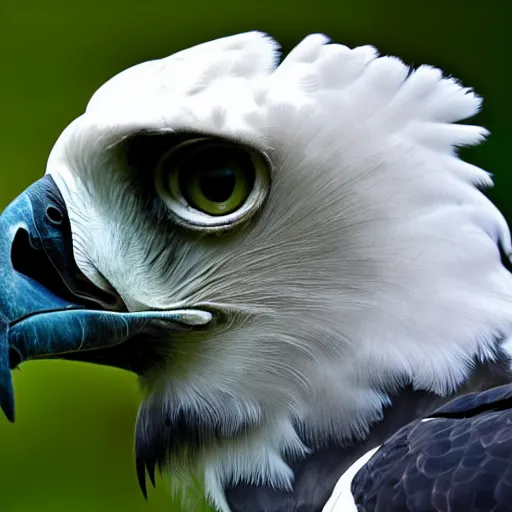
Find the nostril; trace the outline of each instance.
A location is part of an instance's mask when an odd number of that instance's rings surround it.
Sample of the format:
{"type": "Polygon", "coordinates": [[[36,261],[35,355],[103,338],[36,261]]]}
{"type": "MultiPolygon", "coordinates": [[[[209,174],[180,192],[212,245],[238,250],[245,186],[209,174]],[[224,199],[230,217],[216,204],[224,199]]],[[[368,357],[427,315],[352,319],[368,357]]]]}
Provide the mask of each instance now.
{"type": "MultiPolygon", "coordinates": [[[[28,232],[24,229],[19,229],[14,238],[11,250],[11,259],[14,269],[22,274],[30,276],[31,273],[35,272],[39,267],[33,265],[37,261],[34,255],[39,254],[40,248],[40,243],[36,243],[36,239],[31,239],[28,232]]],[[[45,269],[46,271],[51,269],[45,269]]]]}
{"type": "Polygon", "coordinates": [[[60,277],[54,266],[41,248],[34,246],[34,240],[30,238],[29,233],[24,229],[19,229],[15,236],[11,250],[11,259],[14,270],[33,279],[62,298],[67,299],[69,295],[69,291],[60,277]]]}
{"type": "Polygon", "coordinates": [[[17,349],[13,347],[9,347],[9,361],[10,369],[12,370],[17,368],[23,361],[23,359],[21,355],[17,349]]]}
{"type": "Polygon", "coordinates": [[[63,215],[61,211],[57,208],[54,206],[48,206],[46,210],[46,216],[47,218],[52,224],[57,225],[61,225],[63,222],[63,215]]]}

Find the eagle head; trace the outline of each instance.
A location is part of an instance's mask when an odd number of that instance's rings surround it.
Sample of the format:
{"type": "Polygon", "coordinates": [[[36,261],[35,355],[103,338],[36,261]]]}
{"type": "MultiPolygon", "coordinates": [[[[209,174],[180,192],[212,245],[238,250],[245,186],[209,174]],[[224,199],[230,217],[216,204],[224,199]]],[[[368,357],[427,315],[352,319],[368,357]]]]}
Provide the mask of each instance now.
{"type": "MultiPolygon", "coordinates": [[[[144,490],[146,470],[153,480],[156,467],[172,473],[174,483],[204,483],[209,498],[221,510],[228,510],[223,488],[242,482],[290,490],[295,477],[289,458],[301,458],[330,443],[342,444],[364,438],[380,419],[392,393],[403,386],[447,396],[464,384],[476,362],[495,359],[498,342],[512,327],[512,280],[499,255],[511,253],[508,228],[500,213],[481,191],[492,184],[488,173],[458,158],[457,147],[479,144],[488,133],[481,127],[458,123],[479,111],[480,97],[428,65],[412,70],[395,57],[380,57],[371,45],[350,49],[317,34],[308,36],[279,63],[278,45],[266,34],[251,32],[206,43],[162,59],[139,64],[115,76],[94,94],[84,113],[65,129],[49,156],[44,192],[32,193],[32,205],[47,198],[50,190],[60,203],[57,219],[66,218],[69,276],[61,271],[62,289],[72,290],[77,276],[90,287],[90,295],[74,293],[67,306],[71,326],[102,325],[63,349],[45,348],[45,355],[118,366],[138,373],[144,393],[136,425],[137,466],[144,490]]],[[[62,296],[27,265],[24,274],[54,297],[62,296]]],[[[15,342],[28,336],[19,333],[9,337],[11,358],[14,350],[27,357],[15,342]]],[[[2,218],[13,225],[11,207],[2,218]]],[[[10,251],[12,261],[25,251],[10,251]]]]}

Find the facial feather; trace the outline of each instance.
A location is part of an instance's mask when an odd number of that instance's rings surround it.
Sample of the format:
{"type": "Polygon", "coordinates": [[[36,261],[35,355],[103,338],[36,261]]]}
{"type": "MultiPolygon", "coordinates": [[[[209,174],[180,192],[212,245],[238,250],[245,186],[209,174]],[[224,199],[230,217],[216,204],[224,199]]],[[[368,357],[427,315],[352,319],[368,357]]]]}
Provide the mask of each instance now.
{"type": "Polygon", "coordinates": [[[47,166],[63,192],[70,213],[77,261],[94,283],[114,286],[131,310],[201,307],[221,312],[223,321],[207,331],[170,340],[166,363],[143,378],[147,397],[139,417],[140,442],[151,450],[151,431],[161,430],[164,419],[181,417],[183,430],[172,430],[174,446],[156,459],[176,473],[189,463],[206,483],[209,496],[220,509],[227,509],[221,488],[228,482],[255,481],[288,488],[294,478],[282,457],[288,453],[302,453],[330,438],[345,441],[366,434],[372,422],[380,419],[390,390],[404,383],[441,394],[451,393],[466,380],[475,359],[494,358],[496,342],[512,329],[512,278],[500,262],[499,245],[510,255],[510,236],[504,218],[479,189],[492,185],[488,173],[457,158],[456,147],[480,143],[488,133],[481,127],[456,123],[477,113],[481,98],[435,69],[424,65],[412,71],[395,57],[378,57],[374,47],[346,48],[318,35],[309,36],[276,67],[276,43],[261,33],[248,33],[203,44],[162,60],[141,64],[116,76],[94,95],[85,114],[68,127],[53,150],[47,166]],[[252,146],[271,161],[271,189],[263,209],[246,226],[221,236],[190,234],[173,224],[151,186],[142,188],[124,152],[133,134],[173,135],[187,132],[213,135],[252,146]],[[192,429],[198,433],[195,445],[184,434],[192,429]]]}

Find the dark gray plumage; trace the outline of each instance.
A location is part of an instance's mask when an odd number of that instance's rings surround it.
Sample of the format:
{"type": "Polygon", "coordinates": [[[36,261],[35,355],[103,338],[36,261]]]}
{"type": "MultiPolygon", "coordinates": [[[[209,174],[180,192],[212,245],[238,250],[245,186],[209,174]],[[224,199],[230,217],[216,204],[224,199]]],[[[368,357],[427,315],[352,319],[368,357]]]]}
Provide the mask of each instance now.
{"type": "Polygon", "coordinates": [[[352,491],[358,511],[371,512],[512,512],[512,385],[508,384],[488,391],[461,397],[440,408],[429,416],[430,421],[417,421],[403,428],[390,438],[374,456],[356,475],[352,484],[352,491]]]}

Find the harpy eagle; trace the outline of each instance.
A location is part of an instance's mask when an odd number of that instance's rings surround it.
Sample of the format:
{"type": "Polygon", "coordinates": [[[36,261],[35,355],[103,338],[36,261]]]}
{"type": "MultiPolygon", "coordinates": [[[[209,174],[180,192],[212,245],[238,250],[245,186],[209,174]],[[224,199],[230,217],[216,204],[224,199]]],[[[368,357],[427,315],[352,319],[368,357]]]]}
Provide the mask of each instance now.
{"type": "MultiPolygon", "coordinates": [[[[510,356],[503,342],[512,332],[512,277],[506,267],[512,250],[509,231],[503,216],[481,191],[493,183],[488,173],[458,158],[456,147],[480,143],[488,133],[483,127],[456,123],[474,115],[480,107],[480,97],[429,65],[412,71],[396,57],[379,57],[371,45],[350,49],[317,34],[308,36],[279,63],[278,44],[265,34],[252,32],[208,42],[160,60],[143,63],[118,74],[95,93],[83,114],[66,128],[50,153],[45,176],[16,199],[0,217],[0,403],[8,418],[15,419],[10,369],[31,358],[64,358],[114,366],[138,373],[145,395],[136,424],[136,464],[143,492],[158,468],[168,473],[174,486],[188,490],[203,484],[209,501],[221,512],[321,511],[341,475],[364,454],[373,452],[396,432],[461,394],[510,382],[510,356]]],[[[356,497],[362,472],[350,484],[356,497]]],[[[375,454],[375,467],[386,445],[375,454]]]]}

